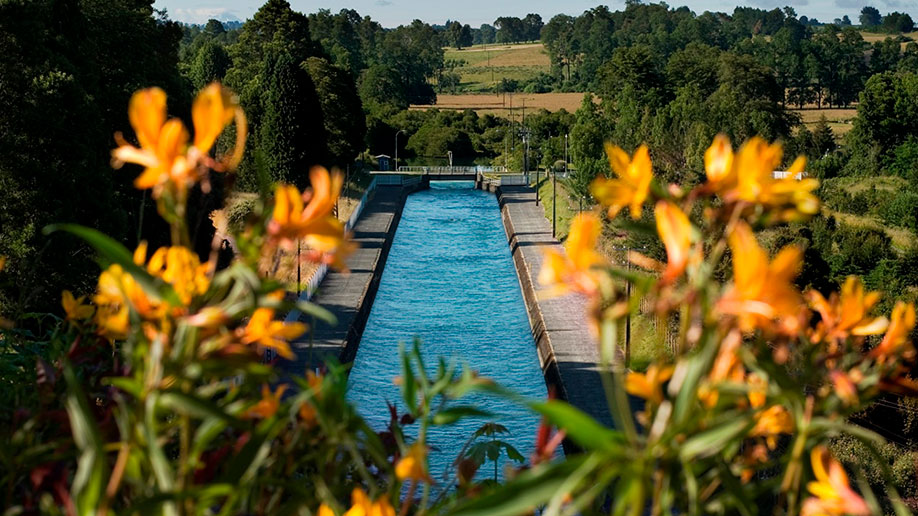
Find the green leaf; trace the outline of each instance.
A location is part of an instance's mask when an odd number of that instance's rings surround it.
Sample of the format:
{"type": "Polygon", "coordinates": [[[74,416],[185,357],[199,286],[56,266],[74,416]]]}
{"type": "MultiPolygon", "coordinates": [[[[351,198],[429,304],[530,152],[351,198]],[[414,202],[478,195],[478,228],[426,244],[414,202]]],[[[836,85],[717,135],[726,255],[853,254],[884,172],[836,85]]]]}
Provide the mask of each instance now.
{"type": "Polygon", "coordinates": [[[167,391],[160,395],[159,400],[160,405],[185,414],[202,419],[212,418],[220,420],[232,426],[237,424],[237,420],[225,412],[218,406],[211,402],[180,391],[167,391]]]}
{"type": "Polygon", "coordinates": [[[94,514],[106,483],[107,461],[102,438],[80,384],[69,362],[65,360],[63,371],[67,386],[66,399],[65,403],[75,444],[80,451],[76,470],[72,483],[71,490],[80,514],[94,514]]]}
{"type": "Polygon", "coordinates": [[[698,457],[703,457],[712,455],[722,450],[727,443],[744,433],[749,425],[747,418],[740,418],[731,420],[723,424],[701,433],[695,435],[685,441],[680,450],[680,459],[686,462],[698,457]]]}
{"type": "Polygon", "coordinates": [[[403,397],[409,412],[413,415],[417,416],[417,386],[416,381],[412,367],[409,353],[404,348],[400,343],[399,351],[402,361],[402,377],[403,375],[402,389],[403,397]]]}
{"type": "Polygon", "coordinates": [[[565,431],[566,435],[584,450],[603,450],[608,452],[621,453],[624,440],[620,432],[607,428],[585,413],[562,401],[552,400],[547,402],[529,403],[530,407],[544,416],[554,425],[565,431]]]}
{"type": "Polygon", "coordinates": [[[304,301],[300,301],[295,304],[295,308],[304,314],[312,316],[332,326],[334,326],[338,324],[337,318],[333,314],[325,308],[313,303],[304,301]]]}
{"type": "Polygon", "coordinates": [[[154,298],[163,300],[173,306],[181,305],[181,301],[171,286],[159,278],[155,278],[142,268],[134,263],[132,254],[122,245],[98,230],[74,224],[57,224],[45,226],[42,232],[46,235],[59,231],[68,232],[82,239],[92,246],[100,255],[108,260],[121,266],[124,271],[131,275],[143,289],[146,294],[154,298]]]}
{"type": "Polygon", "coordinates": [[[432,422],[435,425],[446,425],[454,423],[460,419],[466,417],[492,417],[491,413],[479,409],[471,406],[453,406],[440,411],[433,417],[432,422]]]}
{"type": "Polygon", "coordinates": [[[562,462],[539,465],[522,473],[511,481],[457,507],[452,514],[456,516],[512,516],[526,514],[532,514],[535,509],[549,501],[564,485],[568,475],[575,471],[583,462],[583,457],[574,457],[562,462]]]}

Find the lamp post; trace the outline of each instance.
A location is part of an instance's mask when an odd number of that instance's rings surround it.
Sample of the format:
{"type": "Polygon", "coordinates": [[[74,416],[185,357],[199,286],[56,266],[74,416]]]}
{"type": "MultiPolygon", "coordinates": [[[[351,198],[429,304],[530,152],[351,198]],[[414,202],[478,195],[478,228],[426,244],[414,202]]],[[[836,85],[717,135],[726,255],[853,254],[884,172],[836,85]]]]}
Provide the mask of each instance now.
{"type": "Polygon", "coordinates": [[[552,170],[552,234],[553,238],[556,238],[556,208],[557,202],[556,197],[557,171],[553,165],[552,170]]]}
{"type": "Polygon", "coordinates": [[[395,170],[397,173],[398,169],[398,135],[406,132],[403,130],[399,130],[395,135],[395,147],[394,152],[395,170]]]}

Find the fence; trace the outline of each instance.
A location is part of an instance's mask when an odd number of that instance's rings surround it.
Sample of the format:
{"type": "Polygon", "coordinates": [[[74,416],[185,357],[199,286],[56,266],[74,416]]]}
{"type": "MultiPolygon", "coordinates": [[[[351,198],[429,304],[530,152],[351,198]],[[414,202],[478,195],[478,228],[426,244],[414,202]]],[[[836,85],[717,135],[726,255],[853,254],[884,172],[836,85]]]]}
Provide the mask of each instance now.
{"type": "MultiPolygon", "coordinates": [[[[379,177],[374,177],[356,206],[345,224],[345,232],[352,230],[355,225],[368,201],[369,197],[379,184],[391,184],[379,181],[379,177]]],[[[312,276],[306,283],[299,299],[301,301],[309,301],[316,293],[320,284],[324,279],[328,271],[328,264],[321,264],[315,271],[312,276]]],[[[285,322],[291,322],[296,321],[300,317],[301,312],[295,308],[286,315],[285,322]]]]}
{"type": "Polygon", "coordinates": [[[465,174],[470,175],[480,173],[507,173],[506,167],[502,166],[410,166],[399,166],[397,172],[418,173],[437,175],[465,174]]]}

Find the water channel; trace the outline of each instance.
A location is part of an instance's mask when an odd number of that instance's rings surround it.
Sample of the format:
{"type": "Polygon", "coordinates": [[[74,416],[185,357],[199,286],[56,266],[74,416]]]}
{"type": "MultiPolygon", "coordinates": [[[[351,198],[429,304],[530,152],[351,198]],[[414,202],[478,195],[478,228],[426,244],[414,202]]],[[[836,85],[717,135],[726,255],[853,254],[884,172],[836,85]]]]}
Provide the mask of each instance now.
{"type": "MultiPolygon", "coordinates": [[[[385,429],[389,418],[386,402],[395,403],[402,414],[401,394],[393,379],[401,375],[398,343],[409,345],[418,336],[425,363],[433,372],[439,356],[466,364],[480,374],[531,398],[545,398],[546,392],[520,288],[494,194],[472,189],[472,182],[431,182],[431,188],[408,197],[350,376],[348,396],[375,430],[385,429]]],[[[475,395],[461,401],[477,405],[494,414],[494,418],[470,419],[453,425],[433,428],[429,433],[431,473],[439,482],[469,437],[481,424],[492,420],[507,427],[512,434],[501,437],[528,458],[535,444],[538,417],[512,402],[489,395],[475,395]]],[[[490,462],[478,475],[483,478],[494,474],[490,462]]]]}

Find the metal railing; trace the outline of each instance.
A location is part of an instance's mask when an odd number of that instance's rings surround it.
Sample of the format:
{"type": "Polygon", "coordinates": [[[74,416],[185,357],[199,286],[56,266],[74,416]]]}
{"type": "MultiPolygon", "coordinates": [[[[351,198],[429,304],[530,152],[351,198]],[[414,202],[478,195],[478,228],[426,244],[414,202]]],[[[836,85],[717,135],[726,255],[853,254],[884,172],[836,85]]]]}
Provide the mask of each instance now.
{"type": "MultiPolygon", "coordinates": [[[[304,301],[309,301],[315,294],[318,290],[319,286],[326,276],[328,272],[328,264],[321,264],[315,271],[312,276],[306,283],[299,300],[304,301]]],[[[355,225],[368,201],[369,195],[375,190],[379,183],[378,178],[374,178],[355,207],[344,227],[346,232],[352,230],[355,225]]],[[[286,315],[285,322],[292,322],[298,320],[301,314],[300,310],[294,309],[286,315]]]]}
{"type": "Polygon", "coordinates": [[[417,173],[435,175],[473,175],[479,173],[494,173],[503,174],[508,173],[506,167],[500,166],[407,166],[399,166],[396,172],[403,173],[417,173]]]}

